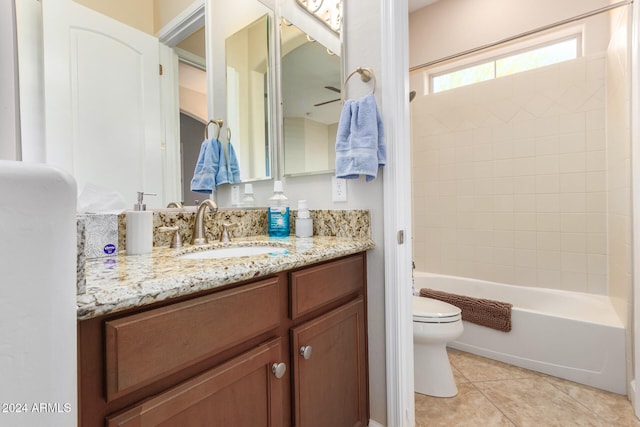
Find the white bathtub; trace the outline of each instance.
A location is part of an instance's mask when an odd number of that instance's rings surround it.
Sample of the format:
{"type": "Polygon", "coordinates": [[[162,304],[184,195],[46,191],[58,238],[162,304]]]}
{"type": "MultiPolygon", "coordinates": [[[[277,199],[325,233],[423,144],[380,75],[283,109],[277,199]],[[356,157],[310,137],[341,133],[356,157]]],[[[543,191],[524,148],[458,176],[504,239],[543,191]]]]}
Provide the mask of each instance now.
{"type": "Polygon", "coordinates": [[[625,330],[608,297],[582,293],[508,285],[472,279],[419,272],[414,272],[415,289],[428,288],[478,298],[490,299],[512,303],[512,330],[506,333],[464,321],[464,334],[456,341],[449,343],[451,347],[518,366],[621,394],[626,394],[625,330]]]}

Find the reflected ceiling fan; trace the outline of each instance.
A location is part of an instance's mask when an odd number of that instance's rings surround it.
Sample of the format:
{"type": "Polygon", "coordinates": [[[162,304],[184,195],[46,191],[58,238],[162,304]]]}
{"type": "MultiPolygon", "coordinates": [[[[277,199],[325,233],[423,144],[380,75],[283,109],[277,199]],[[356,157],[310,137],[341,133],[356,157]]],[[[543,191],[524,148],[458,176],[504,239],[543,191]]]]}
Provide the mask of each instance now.
{"type": "MultiPolygon", "coordinates": [[[[335,99],[319,103],[313,105],[316,107],[328,104],[342,100],[340,99],[342,98],[338,98],[336,99],[335,99]]],[[[341,93],[341,91],[340,89],[333,86],[324,86],[324,88],[337,93],[341,93]]]]}

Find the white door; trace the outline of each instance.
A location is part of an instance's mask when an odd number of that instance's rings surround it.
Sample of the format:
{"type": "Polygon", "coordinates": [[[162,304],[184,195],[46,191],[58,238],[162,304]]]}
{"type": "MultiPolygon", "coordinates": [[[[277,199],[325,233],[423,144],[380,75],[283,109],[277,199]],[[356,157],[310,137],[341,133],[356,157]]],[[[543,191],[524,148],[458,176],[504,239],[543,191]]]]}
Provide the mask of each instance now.
{"type": "Polygon", "coordinates": [[[44,0],[43,7],[45,122],[45,140],[46,162],[60,167],[69,172],[76,178],[80,192],[88,182],[118,191],[130,206],[134,203],[137,191],[158,193],[159,197],[146,199],[149,207],[164,206],[163,198],[161,124],[159,69],[159,43],[156,38],[69,0],[44,0]]]}

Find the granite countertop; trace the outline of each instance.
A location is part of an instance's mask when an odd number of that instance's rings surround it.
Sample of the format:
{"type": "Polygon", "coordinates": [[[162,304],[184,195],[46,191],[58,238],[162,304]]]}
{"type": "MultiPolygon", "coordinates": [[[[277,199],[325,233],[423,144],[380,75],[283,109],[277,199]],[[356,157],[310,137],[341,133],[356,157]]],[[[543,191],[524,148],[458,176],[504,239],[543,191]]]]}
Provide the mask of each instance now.
{"type": "Polygon", "coordinates": [[[374,241],[368,238],[317,236],[310,238],[270,238],[266,236],[237,237],[231,243],[217,243],[196,247],[188,245],[182,248],[154,247],[152,254],[128,256],[123,254],[113,257],[87,260],[85,267],[86,293],[77,296],[77,318],[82,320],[104,315],[238,282],[304,266],[364,251],[374,247],[374,241]],[[266,242],[270,245],[288,247],[285,253],[274,255],[270,254],[220,259],[182,259],[175,255],[219,247],[243,245],[261,245],[257,242],[266,242]]]}

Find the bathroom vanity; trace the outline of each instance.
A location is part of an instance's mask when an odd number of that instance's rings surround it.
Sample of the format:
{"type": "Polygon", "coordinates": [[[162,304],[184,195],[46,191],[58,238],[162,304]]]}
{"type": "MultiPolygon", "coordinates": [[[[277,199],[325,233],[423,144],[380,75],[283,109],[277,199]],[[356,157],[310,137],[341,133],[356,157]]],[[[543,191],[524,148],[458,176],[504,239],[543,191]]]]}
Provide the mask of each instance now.
{"type": "Polygon", "coordinates": [[[370,239],[354,240],[315,236],[311,245],[303,249],[293,241],[289,253],[276,256],[263,255],[227,260],[187,260],[178,258],[167,249],[154,249],[154,255],[147,258],[119,256],[115,273],[103,262],[87,267],[113,286],[112,305],[105,300],[110,293],[91,288],[91,276],[87,283],[88,294],[79,305],[79,424],[84,427],[157,425],[176,426],[366,426],[369,418],[368,391],[366,288],[366,249],[373,247],[370,239]],[[144,283],[138,283],[126,269],[149,262],[144,283]],[[137,295],[126,300],[123,285],[137,295]],[[167,264],[175,263],[172,275],[166,272],[167,264]],[[255,274],[254,278],[239,280],[244,273],[255,274]],[[154,275],[160,270],[165,271],[163,280],[154,275]]]}

